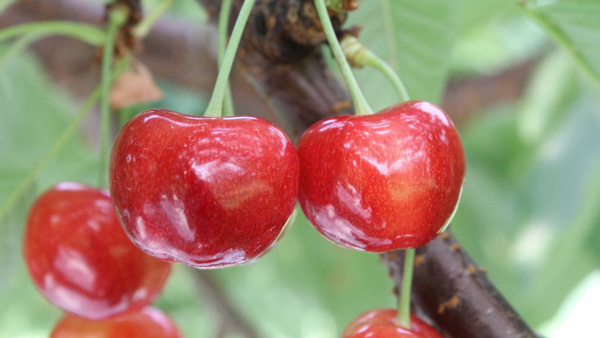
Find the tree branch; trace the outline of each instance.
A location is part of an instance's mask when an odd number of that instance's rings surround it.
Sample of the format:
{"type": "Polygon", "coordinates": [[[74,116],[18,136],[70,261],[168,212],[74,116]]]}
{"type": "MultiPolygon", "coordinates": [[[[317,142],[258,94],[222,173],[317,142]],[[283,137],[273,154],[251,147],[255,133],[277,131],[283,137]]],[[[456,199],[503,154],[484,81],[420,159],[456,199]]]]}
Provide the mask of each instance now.
{"type": "MultiPolygon", "coordinates": [[[[415,262],[412,300],[418,313],[433,320],[444,332],[452,337],[521,338],[532,338],[536,336],[487,278],[485,270],[475,263],[450,233],[446,232],[424,247],[418,248],[415,262]]],[[[402,268],[404,261],[404,251],[382,254],[383,260],[395,282],[397,290],[401,289],[402,279],[402,268]]]]}

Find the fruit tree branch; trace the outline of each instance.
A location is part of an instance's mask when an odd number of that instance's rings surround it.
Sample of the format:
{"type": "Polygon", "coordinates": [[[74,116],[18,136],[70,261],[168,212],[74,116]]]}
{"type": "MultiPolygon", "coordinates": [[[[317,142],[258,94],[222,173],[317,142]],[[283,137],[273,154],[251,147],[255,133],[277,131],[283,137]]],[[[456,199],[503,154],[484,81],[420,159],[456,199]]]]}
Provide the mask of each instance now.
{"type": "MultiPolygon", "coordinates": [[[[431,319],[446,333],[453,337],[472,337],[503,338],[510,337],[529,338],[537,337],[487,278],[485,270],[475,263],[450,233],[446,232],[426,246],[417,249],[415,261],[412,301],[420,314],[431,319]]],[[[384,262],[388,267],[398,289],[402,283],[402,268],[404,260],[403,250],[382,255],[384,262]]]]}

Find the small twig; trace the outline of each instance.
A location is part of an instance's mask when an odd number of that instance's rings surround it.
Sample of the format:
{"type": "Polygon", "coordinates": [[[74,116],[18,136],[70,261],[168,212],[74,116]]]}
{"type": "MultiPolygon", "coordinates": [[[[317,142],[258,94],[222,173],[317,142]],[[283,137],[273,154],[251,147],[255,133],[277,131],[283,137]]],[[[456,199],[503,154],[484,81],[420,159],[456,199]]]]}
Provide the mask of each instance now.
{"type": "Polygon", "coordinates": [[[258,336],[254,330],[230,303],[223,291],[217,284],[208,271],[195,270],[193,273],[196,284],[211,305],[211,308],[217,312],[221,321],[220,330],[220,335],[224,336],[228,333],[237,333],[246,338],[257,338],[258,336]]]}

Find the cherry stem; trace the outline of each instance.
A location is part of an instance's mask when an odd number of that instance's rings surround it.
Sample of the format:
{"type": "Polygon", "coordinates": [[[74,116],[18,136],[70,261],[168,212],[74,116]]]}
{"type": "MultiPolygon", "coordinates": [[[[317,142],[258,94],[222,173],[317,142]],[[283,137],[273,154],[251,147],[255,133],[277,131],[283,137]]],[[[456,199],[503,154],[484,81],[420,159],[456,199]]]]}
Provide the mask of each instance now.
{"type": "Polygon", "coordinates": [[[151,29],[159,18],[165,13],[172,4],[174,0],[165,0],[157,6],[153,11],[134,27],[133,32],[136,37],[141,38],[145,37],[149,33],[151,29]]]}
{"type": "MultiPolygon", "coordinates": [[[[231,12],[232,6],[232,0],[223,0],[219,16],[218,27],[218,59],[219,67],[223,66],[222,65],[224,56],[227,43],[229,21],[229,17],[231,12]]],[[[226,86],[224,99],[223,114],[225,116],[231,116],[235,115],[234,111],[234,107],[232,99],[231,89],[228,81],[226,86]]]]}
{"type": "Polygon", "coordinates": [[[368,64],[381,72],[392,84],[395,88],[399,96],[401,102],[411,100],[405,86],[397,74],[390,65],[374,54],[370,53],[375,57],[370,59],[368,64]]]}
{"type": "Polygon", "coordinates": [[[369,66],[375,68],[380,72],[391,82],[398,94],[401,102],[409,100],[409,95],[405,86],[398,75],[390,65],[360,42],[357,38],[348,35],[343,38],[341,44],[343,52],[347,59],[349,59],[352,64],[358,67],[369,66]]]}
{"type": "Polygon", "coordinates": [[[331,22],[324,0],[315,0],[315,4],[319,18],[323,27],[323,29],[335,58],[341,70],[342,74],[350,92],[355,109],[356,115],[366,115],[374,113],[369,106],[360,88],[345,57],[331,22]]]}
{"type": "MultiPolygon", "coordinates": [[[[27,176],[22,179],[16,188],[0,206],[0,220],[4,219],[23,195],[26,193],[42,170],[48,165],[74,135],[85,118],[92,108],[100,98],[101,94],[101,89],[99,86],[87,99],[71,121],[62,132],[39,162],[28,172],[27,176]]],[[[126,63],[119,63],[112,75],[113,80],[125,70],[127,65],[126,63]]]]}
{"type": "Polygon", "coordinates": [[[0,57],[0,70],[10,61],[12,57],[24,51],[33,43],[41,38],[45,36],[39,33],[30,33],[24,35],[10,45],[10,46],[0,57]]]}
{"type": "Polygon", "coordinates": [[[398,305],[398,320],[400,325],[407,329],[410,329],[410,305],[411,291],[413,275],[415,255],[415,248],[410,248],[405,250],[405,257],[402,284],[402,288],[398,305]]]}
{"type": "Polygon", "coordinates": [[[49,35],[63,35],[74,38],[94,46],[99,46],[106,41],[106,35],[105,31],[98,27],[87,24],[63,21],[48,21],[46,22],[42,22],[23,24],[6,28],[0,29],[0,42],[20,35],[29,34],[39,34],[41,37],[49,35]]]}
{"type": "Polygon", "coordinates": [[[109,13],[107,33],[103,51],[101,69],[101,95],[100,99],[101,121],[101,132],[100,155],[100,160],[99,187],[108,187],[108,154],[110,147],[111,140],[110,123],[110,109],[109,100],[111,81],[111,69],[113,61],[114,48],[116,36],[119,27],[125,23],[129,14],[126,9],[119,7],[115,7],[109,13]]]}
{"type": "Polygon", "coordinates": [[[226,89],[228,84],[228,80],[243,32],[253,7],[255,0],[245,0],[242,6],[231,35],[229,43],[226,48],[221,66],[217,78],[214,90],[205,113],[204,116],[209,117],[221,117],[223,114],[223,103],[226,89]]]}

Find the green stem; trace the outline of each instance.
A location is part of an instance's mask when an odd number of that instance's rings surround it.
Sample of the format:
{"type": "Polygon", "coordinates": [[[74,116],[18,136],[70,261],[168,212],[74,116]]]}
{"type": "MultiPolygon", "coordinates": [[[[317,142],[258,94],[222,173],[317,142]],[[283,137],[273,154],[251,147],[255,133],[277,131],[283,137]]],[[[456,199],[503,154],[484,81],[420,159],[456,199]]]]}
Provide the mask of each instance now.
{"type": "Polygon", "coordinates": [[[391,67],[391,66],[380,58],[376,56],[370,60],[367,64],[373,67],[381,72],[392,84],[397,92],[401,102],[411,100],[405,86],[395,71],[391,67]]]}
{"type": "Polygon", "coordinates": [[[315,0],[316,9],[331,49],[340,68],[343,76],[349,89],[356,112],[357,115],[366,115],[374,113],[369,106],[358,84],[344,55],[329,17],[327,9],[324,0],[315,0]]]}
{"type": "Polygon", "coordinates": [[[111,137],[110,128],[110,111],[109,100],[111,80],[111,70],[113,59],[115,38],[119,27],[124,24],[127,19],[128,14],[126,10],[119,7],[116,7],[110,11],[106,39],[103,50],[101,70],[101,100],[100,104],[101,116],[101,133],[100,156],[100,160],[99,187],[104,187],[108,186],[108,152],[110,148],[111,137]]]}
{"type": "Polygon", "coordinates": [[[157,20],[165,13],[172,4],[174,0],[165,0],[161,3],[148,15],[139,23],[136,26],[133,30],[133,33],[136,37],[141,38],[147,36],[151,29],[154,25],[157,20]]]}
{"type": "Polygon", "coordinates": [[[252,10],[255,0],[245,0],[240,11],[232,32],[229,43],[224,54],[223,60],[216,82],[215,87],[204,116],[209,117],[222,117],[223,105],[224,97],[228,82],[228,80],[237,51],[245,26],[252,10]]]}
{"type": "Polygon", "coordinates": [[[381,13],[381,19],[383,20],[384,32],[383,32],[386,37],[386,41],[389,52],[388,57],[389,60],[398,60],[397,42],[395,26],[392,13],[395,13],[391,8],[390,0],[380,0],[381,13]]]}
{"type": "MultiPolygon", "coordinates": [[[[87,114],[100,98],[101,94],[101,89],[99,86],[87,99],[76,114],[72,121],[68,124],[44,156],[29,172],[25,178],[21,181],[17,187],[0,206],[0,220],[7,216],[7,215],[18,201],[33,183],[40,173],[63,148],[78,129],[87,114]]],[[[128,66],[127,62],[123,62],[118,64],[115,70],[111,76],[113,80],[119,76],[128,66]]]]}
{"type": "MultiPolygon", "coordinates": [[[[100,98],[101,94],[101,89],[99,86],[87,99],[75,115],[73,119],[65,128],[44,156],[29,172],[25,178],[21,181],[17,187],[0,206],[0,220],[7,216],[14,206],[30,187],[41,172],[64,147],[78,129],[85,117],[100,98]]],[[[128,66],[127,62],[120,62],[117,66],[111,77],[114,81],[128,66]]]]}
{"type": "Polygon", "coordinates": [[[565,33],[545,16],[533,9],[528,8],[526,3],[521,6],[524,13],[530,17],[534,21],[543,29],[563,48],[571,55],[576,63],[589,78],[596,90],[600,91],[600,75],[594,69],[592,65],[581,53],[569,37],[565,35],[565,33]]]}
{"type": "Polygon", "coordinates": [[[45,35],[65,35],[82,41],[95,46],[100,46],[106,40],[106,33],[101,28],[86,24],[62,21],[49,21],[45,22],[42,22],[23,24],[7,28],[0,30],[0,42],[23,34],[34,34],[36,33],[45,35]]]}
{"type": "Polygon", "coordinates": [[[26,50],[29,45],[41,38],[45,36],[44,34],[36,33],[28,34],[23,36],[16,41],[12,43],[8,49],[0,56],[0,69],[2,69],[5,65],[13,56],[21,53],[26,50]]]}
{"type": "Polygon", "coordinates": [[[400,325],[410,330],[410,305],[411,289],[413,276],[413,272],[415,256],[415,248],[405,249],[405,258],[403,276],[402,284],[402,288],[398,305],[398,320],[400,325]]]}
{"type": "Polygon", "coordinates": [[[347,59],[354,65],[359,67],[368,66],[375,68],[380,72],[391,82],[398,94],[401,102],[409,100],[409,95],[403,83],[391,66],[361,43],[355,37],[349,36],[345,36],[341,43],[342,49],[347,59]]]}
{"type": "MultiPolygon", "coordinates": [[[[221,7],[218,24],[218,58],[219,68],[222,65],[226,47],[227,43],[229,20],[230,15],[232,7],[232,0],[223,0],[221,7]]],[[[234,107],[232,99],[231,89],[228,81],[226,87],[227,87],[225,91],[223,113],[224,116],[231,116],[235,115],[234,111],[234,107]]]]}
{"type": "Polygon", "coordinates": [[[3,203],[0,207],[0,220],[7,216],[8,212],[13,208],[16,203],[30,187],[41,172],[59,152],[67,143],[77,130],[84,118],[99,98],[100,96],[100,90],[99,88],[92,93],[77,113],[74,118],[67,126],[58,138],[52,145],[49,151],[44,156],[29,172],[25,178],[21,181],[17,187],[3,203]]]}
{"type": "Polygon", "coordinates": [[[2,12],[7,8],[13,4],[17,0],[0,0],[0,13],[2,12]]]}

